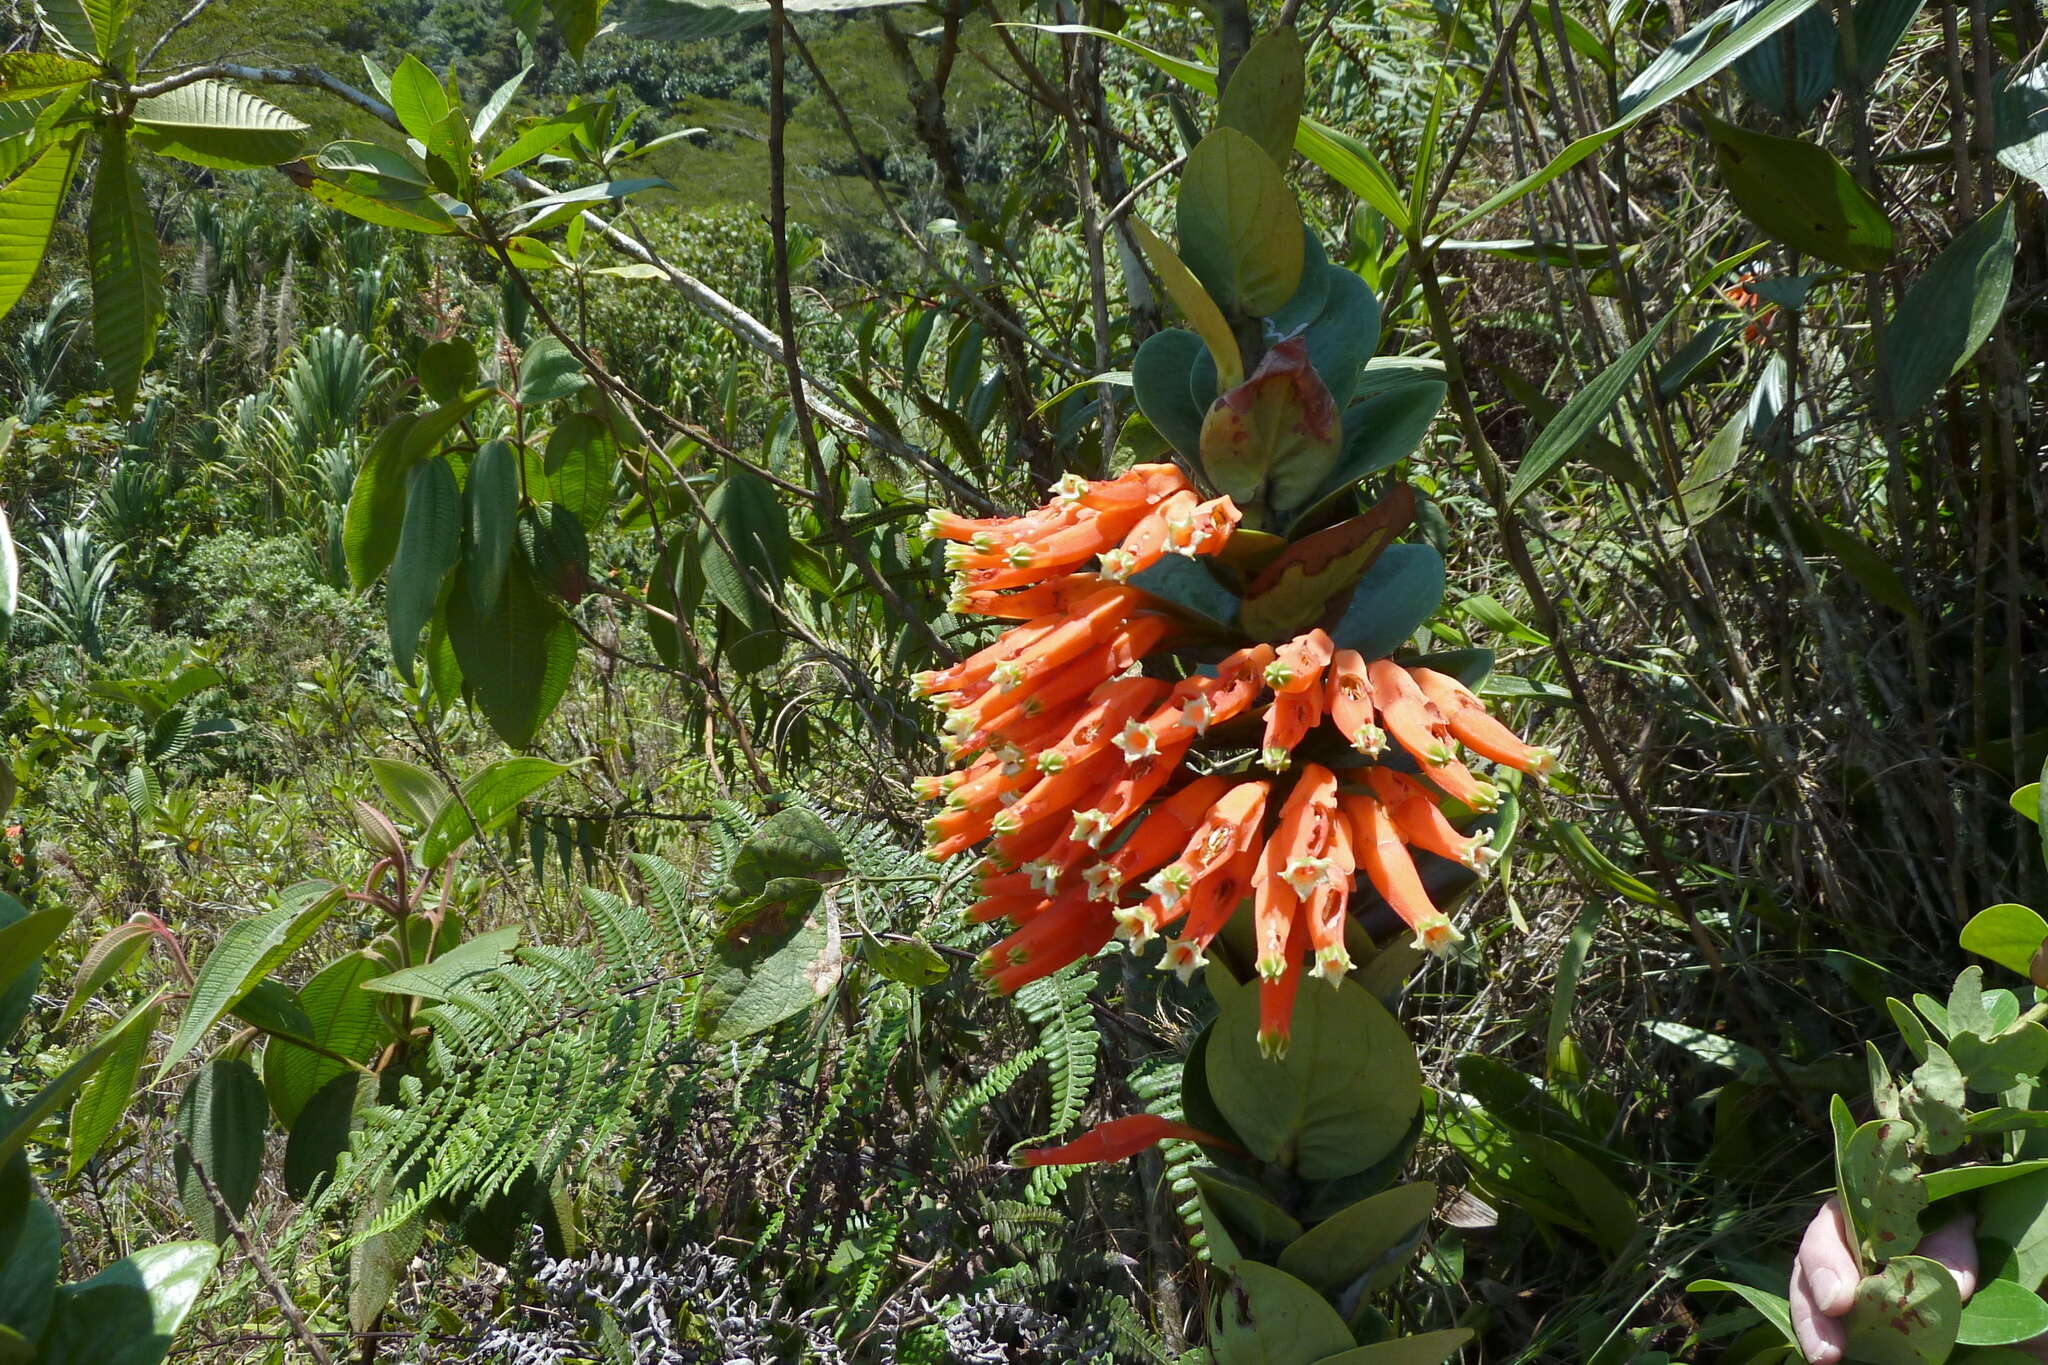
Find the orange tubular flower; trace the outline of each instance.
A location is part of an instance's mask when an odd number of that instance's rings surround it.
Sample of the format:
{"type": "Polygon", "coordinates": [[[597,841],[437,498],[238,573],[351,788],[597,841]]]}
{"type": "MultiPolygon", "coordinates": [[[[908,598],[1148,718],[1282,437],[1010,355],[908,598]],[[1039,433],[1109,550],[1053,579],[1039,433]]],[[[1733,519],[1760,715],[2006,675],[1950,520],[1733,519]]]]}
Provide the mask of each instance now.
{"type": "Polygon", "coordinates": [[[1377,757],[1387,751],[1386,733],[1375,722],[1375,698],[1366,662],[1357,650],[1335,651],[1326,675],[1325,710],[1338,731],[1356,749],[1369,757],[1377,757]]]}
{"type": "Polygon", "coordinates": [[[1293,750],[1322,719],[1323,690],[1318,688],[1307,688],[1301,691],[1277,696],[1267,710],[1260,760],[1262,765],[1277,773],[1291,765],[1293,750]]]}
{"type": "Polygon", "coordinates": [[[1241,851],[1224,867],[1203,880],[1183,899],[1185,917],[1180,936],[1169,942],[1158,964],[1158,969],[1175,971],[1184,984],[1191,980],[1195,971],[1207,964],[1206,949],[1241,905],[1258,862],[1259,849],[1252,847],[1241,851]]]}
{"type": "Polygon", "coordinates": [[[1442,813],[1430,791],[1417,781],[1391,769],[1375,768],[1366,774],[1369,785],[1392,820],[1398,834],[1406,843],[1458,863],[1482,875],[1499,856],[1489,845],[1492,832],[1470,835],[1460,834],[1442,813]]]}
{"type": "Polygon", "coordinates": [[[1064,615],[1075,603],[1099,588],[1109,585],[1096,574],[1076,573],[1009,593],[994,591],[979,591],[964,593],[949,605],[956,614],[981,615],[1011,620],[1028,621],[1047,614],[1064,615]]]}
{"type": "Polygon", "coordinates": [[[1197,500],[1192,490],[1182,489],[1137,521],[1115,550],[1102,555],[1102,576],[1113,581],[1125,580],[1158,562],[1173,546],[1172,526],[1176,520],[1192,529],[1197,500]]]}
{"type": "Polygon", "coordinates": [[[1469,749],[1490,760],[1542,778],[1554,770],[1555,760],[1550,750],[1530,746],[1488,713],[1483,702],[1457,679],[1430,669],[1417,667],[1407,670],[1427,697],[1444,716],[1451,734],[1469,749]]]}
{"type": "Polygon", "coordinates": [[[1382,725],[1430,781],[1454,798],[1481,812],[1495,809],[1499,795],[1490,785],[1480,782],[1456,757],[1456,744],[1446,720],[1406,670],[1391,660],[1376,660],[1367,668],[1382,725]]]}
{"type": "Polygon", "coordinates": [[[1259,1044],[1263,1055],[1275,1059],[1284,1057],[1291,1041],[1291,1016],[1303,973],[1302,956],[1308,942],[1307,926],[1300,919],[1296,919],[1288,936],[1283,955],[1285,967],[1275,976],[1261,975],[1259,1044]]]}
{"type": "Polygon", "coordinates": [[[1265,682],[1277,693],[1284,695],[1316,687],[1323,682],[1324,671],[1332,661],[1334,650],[1330,637],[1321,629],[1315,629],[1296,638],[1278,650],[1275,658],[1264,669],[1265,682]]]}
{"type": "Polygon", "coordinates": [[[1066,1144],[1027,1151],[1020,1156],[1019,1164],[1026,1166],[1092,1164],[1126,1159],[1171,1138],[1241,1152],[1234,1143],[1183,1124],[1150,1114],[1139,1114],[1106,1121],[1066,1144]]]}
{"type": "Polygon", "coordinates": [[[1337,814],[1337,778],[1328,768],[1307,763],[1281,810],[1276,828],[1264,848],[1254,876],[1256,968],[1263,979],[1276,979],[1287,969],[1285,950],[1298,912],[1307,898],[1331,881],[1332,871],[1328,855],[1337,814]]]}
{"type": "Polygon", "coordinates": [[[1440,954],[1448,953],[1463,936],[1430,900],[1412,860],[1389,816],[1374,796],[1348,793],[1340,801],[1349,826],[1357,865],[1385,901],[1415,933],[1415,945],[1440,954]]]}

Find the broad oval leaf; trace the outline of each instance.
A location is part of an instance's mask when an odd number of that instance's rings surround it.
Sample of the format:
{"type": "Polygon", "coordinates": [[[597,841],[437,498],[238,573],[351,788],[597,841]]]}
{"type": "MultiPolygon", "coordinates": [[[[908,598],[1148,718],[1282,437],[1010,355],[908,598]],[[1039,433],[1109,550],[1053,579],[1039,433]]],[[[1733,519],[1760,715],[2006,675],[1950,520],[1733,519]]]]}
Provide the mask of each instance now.
{"type": "Polygon", "coordinates": [[[359,591],[369,586],[388,567],[396,550],[404,517],[406,495],[413,458],[407,453],[407,437],[419,420],[417,414],[404,414],[380,430],[355,475],[343,522],[342,549],[352,585],[359,591]]]}
{"type": "Polygon", "coordinates": [[[1132,388],[1140,410],[1158,433],[1183,455],[1191,459],[1198,457],[1204,408],[1192,394],[1189,379],[1197,358],[1205,350],[1202,338],[1192,331],[1177,328],[1158,331],[1141,344],[1132,361],[1132,388]]]}
{"type": "Polygon", "coordinates": [[[1908,418],[1935,398],[1945,384],[1973,357],[1996,326],[2010,293],[2017,242],[2014,204],[2009,197],[1957,236],[1907,289],[1885,333],[1885,350],[1874,387],[1878,405],[1893,421],[1908,418]]]}
{"type": "Polygon", "coordinates": [[[49,1327],[41,1343],[41,1360],[51,1362],[89,1362],[93,1365],[160,1365],[218,1263],[220,1247],[204,1241],[181,1241],[144,1248],[111,1265],[86,1281],[59,1287],[49,1327]]]}
{"type": "Polygon", "coordinates": [[[98,138],[99,162],[95,174],[89,217],[89,253],[93,286],[93,318],[96,349],[118,400],[124,405],[132,401],[144,368],[155,350],[156,335],[164,316],[164,294],[154,221],[124,133],[107,131],[98,138]]]}
{"type": "Polygon", "coordinates": [[[413,658],[418,638],[440,598],[443,579],[457,564],[461,541],[462,498],[448,461],[437,458],[421,462],[410,474],[404,519],[387,586],[386,615],[394,666],[409,683],[414,680],[413,658]]]}
{"type": "Polygon", "coordinates": [[[1234,499],[1249,515],[1257,506],[1284,508],[1302,504],[1323,484],[1340,455],[1340,422],[1329,392],[1310,364],[1306,342],[1297,337],[1273,346],[1247,381],[1223,394],[1209,409],[1202,423],[1199,461],[1211,484],[1234,499]]]}
{"type": "Polygon", "coordinates": [[[202,1171],[230,1215],[239,1220],[252,1202],[261,1174],[268,1109],[261,1083],[247,1059],[239,1056],[214,1059],[191,1079],[179,1103],[174,1164],[181,1204],[189,1221],[217,1244],[232,1236],[230,1225],[207,1193],[199,1175],[202,1171]]]}
{"type": "Polygon", "coordinates": [[[1318,1365],[1442,1365],[1471,1340],[1474,1334],[1471,1329],[1455,1328],[1414,1334],[1355,1348],[1323,1359],[1318,1365]]]}
{"type": "Polygon", "coordinates": [[[1293,193],[1272,158],[1252,138],[1227,126],[1210,132],[1189,154],[1176,203],[1180,257],[1223,311],[1258,317],[1279,311],[1299,286],[1304,258],[1301,215],[1293,193]]]}
{"type": "Polygon", "coordinates": [[[449,856],[479,834],[489,834],[503,827],[517,812],[519,804],[572,767],[537,757],[523,756],[494,761],[462,783],[456,798],[445,802],[419,843],[420,864],[429,869],[438,868],[449,856]]]}
{"type": "Polygon", "coordinates": [[[261,169],[293,161],[301,154],[307,125],[286,111],[219,80],[200,80],[166,93],[136,102],[134,139],[153,152],[203,166],[224,169],[261,169]]]}
{"type": "Polygon", "coordinates": [[[386,972],[386,965],[363,951],[346,954],[320,970],[298,992],[299,1004],[311,1026],[312,1037],[325,1051],[318,1052],[283,1039],[274,1039],[265,1047],[263,1072],[266,1096],[281,1125],[291,1128],[312,1096],[335,1077],[351,1073],[343,1060],[367,1063],[386,1034],[378,1014],[376,998],[362,990],[363,983],[386,972]]]}
{"type": "Polygon", "coordinates": [[[508,442],[495,440],[484,443],[470,467],[465,490],[469,536],[464,575],[473,608],[486,616],[494,609],[503,586],[514,538],[519,498],[518,455],[508,442]]]}
{"type": "Polygon", "coordinates": [[[567,689],[579,644],[575,630],[558,603],[542,594],[523,565],[514,564],[508,571],[497,601],[490,611],[477,611],[466,585],[460,583],[445,605],[447,632],[464,680],[495,733],[507,744],[520,749],[530,744],[567,689]]]}
{"type": "Polygon", "coordinates": [[[1257,143],[1277,166],[1284,170],[1293,152],[1296,130],[1302,112],[1304,85],[1304,50],[1297,30],[1292,25],[1267,32],[1252,43],[1236,67],[1220,101],[1217,115],[1219,124],[1240,131],[1257,143]]]}
{"type": "Polygon", "coordinates": [[[1252,1260],[1239,1260],[1230,1268],[1230,1281],[1212,1300],[1209,1351],[1215,1365],[1312,1365],[1355,1347],[1355,1339],[1341,1317],[1314,1289],[1280,1269],[1252,1260]]]}
{"type": "Polygon", "coordinates": [[[1858,1285],[1855,1302],[1845,1319],[1846,1357],[1873,1365],[1932,1365],[1947,1360],[1955,1343],[1961,1312],[1960,1294],[1952,1273],[1939,1262],[1926,1257],[1908,1255],[1892,1257],[1879,1273],[1868,1276],[1858,1285]]]}
{"type": "Polygon", "coordinates": [[[1242,375],[1242,351],[1215,301],[1180,256],[1140,219],[1133,217],[1128,222],[1161,282],[1208,351],[1218,375],[1225,376],[1224,387],[1233,387],[1242,375]]]}
{"type": "Polygon", "coordinates": [[[1883,211],[1831,153],[1817,144],[1755,132],[1708,117],[1704,121],[1722,177],[1743,216],[1773,239],[1803,253],[1849,269],[1869,272],[1883,269],[1893,254],[1893,230],[1883,211]]]}
{"type": "Polygon", "coordinates": [[[1421,1077],[1413,1046],[1384,1006],[1354,982],[1345,979],[1334,989],[1303,990],[1296,1001],[1291,1045],[1281,1060],[1267,1058],[1258,1046],[1258,991],[1247,988],[1227,994],[1204,1068],[1210,1093],[1234,1132],[1259,1159],[1285,1164],[1307,1180],[1332,1180],[1367,1168],[1405,1140],[1421,1102],[1421,1077]]]}
{"type": "Polygon", "coordinates": [[[1956,1340],[1958,1345],[1995,1346],[2024,1342],[2048,1332],[2048,1305],[2035,1290],[2008,1279],[1993,1279],[1981,1285],[1960,1312],[1956,1340]]]}
{"type": "Polygon", "coordinates": [[[1988,959],[2022,976],[2032,978],[2035,958],[2048,938],[2048,921],[2030,907],[2013,902],[1988,907],[1974,916],[1961,931],[1960,944],[1966,950],[1988,959]]]}
{"type": "Polygon", "coordinates": [[[160,1079],[196,1047],[209,1029],[233,1008],[235,1004],[304,943],[341,902],[343,888],[323,881],[305,881],[281,892],[277,908],[230,923],[198,971],[172,1044],[157,1073],[160,1079]]]}
{"type": "Polygon", "coordinates": [[[1400,1185],[1363,1199],[1322,1221],[1289,1244],[1280,1254],[1278,1266],[1324,1292],[1335,1294],[1379,1266],[1380,1262],[1408,1242],[1428,1217],[1436,1197],[1436,1186],[1425,1181],[1400,1185]]]}
{"type": "Polygon", "coordinates": [[[1427,544],[1415,543],[1389,546],[1359,584],[1338,623],[1328,629],[1334,645],[1341,649],[1356,649],[1369,660],[1393,655],[1436,611],[1442,600],[1446,579],[1444,563],[1437,551],[1427,544]]]}

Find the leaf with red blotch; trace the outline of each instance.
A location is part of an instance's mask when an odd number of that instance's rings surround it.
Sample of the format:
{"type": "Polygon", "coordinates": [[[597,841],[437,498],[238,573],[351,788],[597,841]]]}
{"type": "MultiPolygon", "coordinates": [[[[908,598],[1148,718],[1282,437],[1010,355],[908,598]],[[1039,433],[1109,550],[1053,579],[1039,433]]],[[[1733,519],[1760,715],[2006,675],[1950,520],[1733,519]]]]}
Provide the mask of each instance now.
{"type": "Polygon", "coordinates": [[[1204,418],[1200,439],[1200,462],[1209,481],[1243,507],[1261,503],[1268,508],[1298,506],[1312,495],[1333,468],[1341,451],[1341,421],[1327,387],[1311,365],[1305,340],[1297,337],[1272,346],[1250,378],[1215,401],[1204,418]]]}
{"type": "Polygon", "coordinates": [[[1104,1121],[1067,1144],[1027,1151],[1020,1156],[1019,1163],[1026,1166],[1091,1164],[1123,1160],[1170,1138],[1237,1151],[1242,1150],[1229,1141],[1157,1115],[1141,1114],[1104,1121]]]}
{"type": "Polygon", "coordinates": [[[1409,485],[1399,484],[1367,512],[1296,541],[1262,571],[1247,588],[1239,614],[1242,628],[1255,639],[1272,640],[1287,638],[1320,621],[1341,595],[1357,584],[1391,542],[1412,522],[1417,501],[1409,485]]]}

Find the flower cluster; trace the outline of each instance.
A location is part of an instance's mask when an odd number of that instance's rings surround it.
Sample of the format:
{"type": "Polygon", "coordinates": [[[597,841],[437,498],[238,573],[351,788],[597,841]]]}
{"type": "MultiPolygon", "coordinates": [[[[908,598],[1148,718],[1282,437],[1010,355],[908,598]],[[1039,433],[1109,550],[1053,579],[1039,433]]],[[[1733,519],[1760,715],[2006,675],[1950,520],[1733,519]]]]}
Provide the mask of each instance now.
{"type": "Polygon", "coordinates": [[[919,779],[920,794],[943,807],[926,825],[930,857],[941,861],[988,841],[974,921],[1008,920],[1015,930],[985,954],[980,968],[1006,993],[1125,938],[1134,950],[1173,930],[1158,966],[1189,979],[1245,899],[1252,900],[1262,998],[1261,1043],[1282,1051],[1304,963],[1335,985],[1353,966],[1343,941],[1346,909],[1361,876],[1431,950],[1446,951],[1461,935],[1428,897],[1410,849],[1421,849],[1483,871],[1493,858],[1486,834],[1462,835],[1438,807],[1444,795],[1477,812],[1493,809],[1498,793],[1462,763],[1458,749],[1541,776],[1551,756],[1520,741],[1456,678],[1339,648],[1322,629],[1238,649],[1207,670],[1169,681],[1137,666],[1186,643],[1189,626],[1166,604],[1125,581],[1167,554],[1217,555],[1232,538],[1239,515],[1228,497],[1202,501],[1175,465],[1144,465],[1108,482],[1068,478],[1048,505],[1018,518],[966,519],[935,511],[926,523],[960,575],[954,610],[1021,622],[973,656],[917,680],[940,711],[951,772],[919,779]],[[1257,763],[1269,773],[1196,773],[1186,759],[1214,730],[1241,719],[1259,722],[1257,763]],[[1400,750],[1416,775],[1378,764],[1338,772],[1294,753],[1325,721],[1368,760],[1400,750]]]}

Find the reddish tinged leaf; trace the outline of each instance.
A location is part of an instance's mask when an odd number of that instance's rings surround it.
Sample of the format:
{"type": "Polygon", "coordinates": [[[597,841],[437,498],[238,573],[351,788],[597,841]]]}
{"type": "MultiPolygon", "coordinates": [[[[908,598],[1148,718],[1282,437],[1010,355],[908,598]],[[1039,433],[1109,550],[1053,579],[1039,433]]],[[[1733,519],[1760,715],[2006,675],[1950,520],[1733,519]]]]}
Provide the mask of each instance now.
{"type": "Polygon", "coordinates": [[[1295,542],[1256,577],[1245,592],[1240,617],[1244,629],[1255,638],[1276,639],[1293,634],[1317,621],[1370,570],[1386,547],[1412,522],[1416,504],[1412,488],[1401,483],[1365,513],[1295,542]]]}
{"type": "Polygon", "coordinates": [[[1019,1163],[1026,1166],[1091,1164],[1123,1160],[1168,1139],[1178,1139],[1240,1152],[1236,1144],[1194,1128],[1155,1115],[1141,1114],[1104,1121],[1067,1144],[1028,1151],[1020,1155],[1019,1163]]]}
{"type": "Polygon", "coordinates": [[[1291,507],[1306,501],[1329,474],[1341,451],[1341,422],[1330,393],[1310,363],[1305,340],[1298,337],[1279,343],[1269,350],[1250,379],[1221,396],[1209,409],[1201,430],[1200,461],[1210,482],[1242,506],[1291,507]]]}

